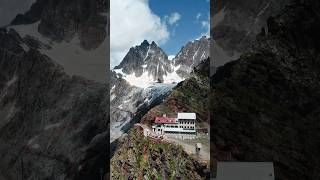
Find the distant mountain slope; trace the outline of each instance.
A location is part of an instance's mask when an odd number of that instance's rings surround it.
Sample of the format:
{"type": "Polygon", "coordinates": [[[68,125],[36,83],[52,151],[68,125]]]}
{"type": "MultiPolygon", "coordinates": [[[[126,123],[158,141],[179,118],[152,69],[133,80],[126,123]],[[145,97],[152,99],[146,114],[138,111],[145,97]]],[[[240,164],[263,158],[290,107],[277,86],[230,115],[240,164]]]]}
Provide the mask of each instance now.
{"type": "Polygon", "coordinates": [[[283,180],[312,180],[320,178],[319,167],[320,167],[319,146],[320,135],[319,131],[320,103],[320,42],[320,17],[318,11],[320,2],[312,0],[298,1],[286,7],[279,16],[267,18],[268,27],[267,31],[261,31],[257,37],[257,41],[254,45],[253,51],[242,55],[239,60],[231,62],[218,69],[216,74],[211,79],[211,105],[210,110],[212,114],[211,138],[215,160],[224,161],[274,161],[276,179],[283,180]]]}
{"type": "Polygon", "coordinates": [[[173,60],[174,61],[174,65],[179,67],[177,70],[177,74],[182,77],[186,78],[192,72],[193,68],[197,66],[200,62],[208,58],[209,57],[210,45],[210,41],[208,37],[203,36],[200,39],[189,42],[183,47],[181,49],[173,60]]]}

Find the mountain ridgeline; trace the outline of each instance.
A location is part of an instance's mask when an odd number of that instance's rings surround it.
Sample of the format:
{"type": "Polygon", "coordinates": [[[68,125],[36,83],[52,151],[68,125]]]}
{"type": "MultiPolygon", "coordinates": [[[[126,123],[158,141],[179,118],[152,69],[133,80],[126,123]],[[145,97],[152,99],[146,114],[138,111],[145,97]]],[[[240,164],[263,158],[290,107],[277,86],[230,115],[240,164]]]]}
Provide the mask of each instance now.
{"type": "Polygon", "coordinates": [[[210,39],[205,37],[202,37],[201,39],[190,42],[187,43],[186,46],[182,47],[181,49],[173,60],[174,66],[178,66],[177,73],[180,77],[187,78],[188,76],[193,70],[196,66],[209,57],[210,45],[210,39]]]}
{"type": "Polygon", "coordinates": [[[185,79],[191,73],[192,69],[196,66],[203,60],[209,57],[209,38],[204,36],[199,39],[189,42],[183,47],[181,49],[173,60],[169,60],[167,55],[154,41],[150,44],[147,40],[143,41],[139,46],[132,47],[126,55],[120,64],[113,69],[121,69],[123,73],[128,74],[133,74],[137,77],[141,77],[143,73],[147,73],[151,81],[158,82],[171,81],[178,82],[177,78],[181,79],[185,79]]]}

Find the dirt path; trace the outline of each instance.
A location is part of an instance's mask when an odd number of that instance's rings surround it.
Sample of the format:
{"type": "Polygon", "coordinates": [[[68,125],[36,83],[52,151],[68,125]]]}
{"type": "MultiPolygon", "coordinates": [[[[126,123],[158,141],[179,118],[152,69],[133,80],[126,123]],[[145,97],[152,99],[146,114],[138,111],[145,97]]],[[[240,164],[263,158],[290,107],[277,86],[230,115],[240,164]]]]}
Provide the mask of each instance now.
{"type": "MultiPolygon", "coordinates": [[[[167,141],[178,144],[183,146],[185,150],[188,154],[195,154],[195,146],[199,141],[198,139],[190,140],[184,140],[176,138],[170,137],[165,139],[167,140],[167,141]]],[[[209,161],[210,159],[210,145],[209,138],[207,143],[201,143],[202,145],[202,149],[200,151],[199,158],[205,161],[209,161]]]]}

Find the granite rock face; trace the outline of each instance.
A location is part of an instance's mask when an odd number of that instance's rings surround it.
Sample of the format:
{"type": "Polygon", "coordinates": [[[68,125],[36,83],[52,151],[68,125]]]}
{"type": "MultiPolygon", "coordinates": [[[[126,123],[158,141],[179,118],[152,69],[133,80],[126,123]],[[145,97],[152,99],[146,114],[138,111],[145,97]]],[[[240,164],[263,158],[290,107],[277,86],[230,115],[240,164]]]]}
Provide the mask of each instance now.
{"type": "Polygon", "coordinates": [[[212,129],[211,138],[215,160],[224,161],[274,161],[276,179],[283,180],[319,179],[320,175],[318,170],[320,166],[319,153],[320,126],[319,121],[320,111],[319,107],[320,91],[320,44],[318,40],[320,36],[320,18],[318,12],[320,6],[319,1],[307,0],[305,1],[295,1],[289,5],[278,15],[274,17],[269,17],[267,21],[268,29],[262,31],[258,35],[252,51],[241,55],[240,59],[228,63],[217,69],[216,74],[211,77],[211,113],[212,129]]]}

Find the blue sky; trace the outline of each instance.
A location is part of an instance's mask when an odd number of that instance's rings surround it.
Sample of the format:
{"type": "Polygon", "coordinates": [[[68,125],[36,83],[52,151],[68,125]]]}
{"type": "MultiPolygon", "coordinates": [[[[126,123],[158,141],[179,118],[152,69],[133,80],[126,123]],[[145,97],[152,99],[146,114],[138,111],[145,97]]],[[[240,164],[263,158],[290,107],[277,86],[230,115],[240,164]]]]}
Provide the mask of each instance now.
{"type": "Polygon", "coordinates": [[[209,14],[210,4],[208,0],[110,0],[110,67],[111,69],[120,63],[131,47],[138,45],[140,45],[143,40],[154,41],[169,55],[174,55],[189,41],[199,38],[203,35],[209,35],[209,14]]]}
{"type": "Polygon", "coordinates": [[[167,42],[161,45],[161,46],[168,55],[175,55],[181,48],[184,45],[189,41],[201,37],[202,34],[208,33],[208,24],[210,9],[210,5],[209,1],[205,0],[149,0],[149,6],[152,11],[163,19],[168,19],[172,14],[177,13],[180,15],[180,19],[176,22],[172,24],[168,23],[167,28],[170,33],[170,37],[167,42]]]}

